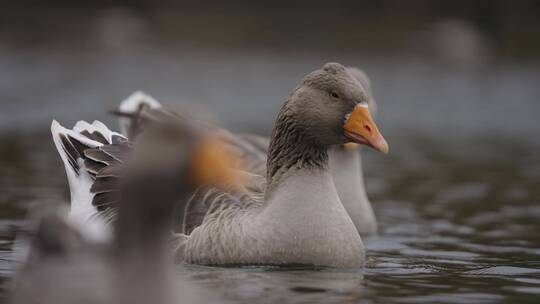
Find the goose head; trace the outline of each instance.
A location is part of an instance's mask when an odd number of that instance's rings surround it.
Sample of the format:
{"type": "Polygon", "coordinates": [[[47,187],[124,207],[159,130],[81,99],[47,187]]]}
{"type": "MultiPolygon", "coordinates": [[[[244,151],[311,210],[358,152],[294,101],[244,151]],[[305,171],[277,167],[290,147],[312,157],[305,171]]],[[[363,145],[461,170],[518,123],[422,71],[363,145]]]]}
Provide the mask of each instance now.
{"type": "Polygon", "coordinates": [[[328,63],[319,69],[308,74],[303,80],[301,84],[293,93],[291,97],[292,102],[288,103],[287,108],[298,116],[297,123],[301,123],[306,131],[321,144],[328,146],[348,143],[350,142],[368,146],[380,152],[388,153],[388,144],[380,132],[371,115],[369,104],[369,95],[365,88],[355,76],[349,70],[339,63],[328,63]]]}

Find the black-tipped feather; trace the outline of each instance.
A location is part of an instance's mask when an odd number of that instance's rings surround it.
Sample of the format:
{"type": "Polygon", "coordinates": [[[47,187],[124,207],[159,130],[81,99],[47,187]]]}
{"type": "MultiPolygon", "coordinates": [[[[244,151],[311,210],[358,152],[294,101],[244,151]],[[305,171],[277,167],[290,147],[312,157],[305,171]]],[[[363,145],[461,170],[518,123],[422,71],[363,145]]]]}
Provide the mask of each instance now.
{"type": "Polygon", "coordinates": [[[107,166],[103,168],[97,173],[96,178],[100,178],[102,177],[107,178],[111,177],[118,178],[120,177],[123,169],[123,166],[121,165],[116,165],[116,164],[113,166],[107,166]]]}
{"type": "Polygon", "coordinates": [[[68,139],[72,146],[76,151],[78,153],[74,154],[73,155],[73,156],[77,155],[76,159],[77,158],[81,157],[84,153],[84,151],[88,149],[93,148],[81,142],[77,139],[70,135],[67,135],[68,139]]]}
{"type": "Polygon", "coordinates": [[[114,158],[108,154],[101,148],[96,148],[98,149],[88,149],[84,151],[84,156],[87,158],[96,162],[102,163],[106,165],[110,165],[118,161],[114,158]]]}
{"type": "Polygon", "coordinates": [[[79,171],[80,169],[78,165],[76,160],[80,157],[80,155],[74,147],[66,136],[62,134],[59,135],[62,145],[62,147],[67,156],[69,164],[77,175],[78,176],[80,172],[79,171]]]}
{"type": "Polygon", "coordinates": [[[115,207],[117,206],[115,206],[119,200],[120,196],[119,191],[115,190],[117,191],[113,191],[101,193],[97,193],[94,197],[92,201],[92,205],[96,207],[99,211],[104,211],[108,208],[115,207]]]}
{"type": "Polygon", "coordinates": [[[86,158],[85,160],[84,158],[84,166],[87,172],[92,175],[95,176],[96,176],[101,169],[105,168],[106,164],[94,161],[90,159],[86,158]]]}
{"type": "Polygon", "coordinates": [[[122,163],[129,157],[129,153],[131,152],[131,147],[125,142],[121,144],[117,144],[105,145],[100,148],[100,150],[104,152],[115,160],[122,163]]]}
{"type": "Polygon", "coordinates": [[[118,187],[119,187],[118,178],[112,177],[98,177],[92,185],[90,189],[91,193],[102,193],[114,191],[117,191],[118,187]]]}
{"type": "Polygon", "coordinates": [[[92,140],[99,142],[103,144],[108,144],[109,142],[105,137],[104,135],[97,131],[95,131],[91,133],[87,130],[85,130],[79,133],[92,140]]]}

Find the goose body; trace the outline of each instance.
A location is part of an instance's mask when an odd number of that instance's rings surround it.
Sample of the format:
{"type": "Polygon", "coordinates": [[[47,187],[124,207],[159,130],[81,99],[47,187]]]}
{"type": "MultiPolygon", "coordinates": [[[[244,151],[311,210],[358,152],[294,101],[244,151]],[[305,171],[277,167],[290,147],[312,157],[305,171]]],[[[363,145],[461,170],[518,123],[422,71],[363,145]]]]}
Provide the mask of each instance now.
{"type": "MultiPolygon", "coordinates": [[[[260,264],[269,265],[302,264],[343,267],[362,267],[364,260],[365,252],[362,240],[340,199],[329,167],[328,152],[333,146],[352,141],[368,145],[383,152],[387,151],[387,145],[372,120],[368,110],[366,94],[362,86],[342,65],[330,63],[306,76],[284,104],[277,118],[270,142],[265,170],[266,180],[261,183],[261,177],[251,173],[257,187],[226,191],[202,188],[196,191],[182,212],[183,234],[178,254],[185,262],[201,264],[260,264]]],[[[91,153],[84,148],[72,158],[84,163],[96,161],[102,165],[93,175],[97,182],[101,177],[118,178],[111,173],[122,161],[108,163],[96,156],[110,150],[106,144],[91,153]]],[[[223,141],[227,141],[244,153],[256,153],[257,146],[246,140],[244,145],[237,146],[238,137],[224,131],[216,132],[223,141]]],[[[99,192],[93,199],[94,207],[102,206],[107,211],[114,206],[114,198],[110,195],[96,202],[99,192]]],[[[91,190],[115,191],[108,187],[97,187],[93,185],[91,190]]],[[[69,157],[63,157],[64,163],[68,165],[69,157]]],[[[61,146],[60,153],[69,149],[61,146]]]]}
{"type": "Polygon", "coordinates": [[[185,247],[185,260],[190,263],[203,264],[245,264],[276,265],[291,264],[320,265],[340,267],[362,267],[364,259],[364,247],[362,241],[346,211],[339,200],[332,178],[328,171],[323,169],[301,169],[287,174],[276,188],[266,195],[266,202],[245,202],[236,204],[225,201],[230,198],[224,197],[216,204],[227,204],[224,208],[209,214],[207,219],[191,233],[185,247]],[[312,189],[309,191],[298,191],[298,189],[312,189]],[[211,236],[211,243],[207,236],[211,236]]]}
{"type": "MultiPolygon", "coordinates": [[[[352,144],[345,146],[334,146],[328,151],[329,163],[329,168],[339,197],[349,216],[352,220],[358,232],[362,237],[372,235],[377,233],[377,221],[367,194],[363,175],[363,171],[360,148],[352,144]]],[[[269,140],[261,136],[250,134],[239,134],[240,137],[258,149],[265,157],[268,150],[269,140]]],[[[264,165],[253,166],[259,170],[254,172],[258,174],[265,169],[264,165]]]]}
{"type": "MultiPolygon", "coordinates": [[[[352,147],[334,146],[328,152],[330,169],[338,195],[341,201],[361,236],[369,236],[377,233],[377,221],[367,194],[364,180],[360,149],[352,147]]],[[[234,134],[222,129],[220,131],[224,138],[242,161],[242,169],[256,175],[265,176],[267,155],[270,142],[269,138],[252,134],[234,134]]],[[[148,114],[154,111],[169,113],[174,113],[163,108],[160,103],[150,96],[141,92],[136,92],[121,104],[119,108],[120,112],[133,114],[139,112],[136,119],[119,118],[121,129],[125,135],[133,136],[133,130],[141,129],[138,125],[141,114],[146,119],[157,119],[156,115],[148,114]]],[[[365,72],[355,67],[347,67],[347,71],[361,84],[365,91],[371,111],[376,113],[377,107],[371,87],[371,81],[365,72]]]]}

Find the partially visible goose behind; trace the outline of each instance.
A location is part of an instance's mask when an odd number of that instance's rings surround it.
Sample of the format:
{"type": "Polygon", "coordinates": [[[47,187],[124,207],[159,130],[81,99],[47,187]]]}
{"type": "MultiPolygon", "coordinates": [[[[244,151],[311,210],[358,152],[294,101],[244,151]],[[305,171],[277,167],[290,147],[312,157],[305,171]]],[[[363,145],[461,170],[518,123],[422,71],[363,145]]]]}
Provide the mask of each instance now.
{"type": "MultiPolygon", "coordinates": [[[[307,75],[289,97],[280,110],[272,133],[266,168],[266,180],[263,186],[239,191],[223,191],[213,188],[201,188],[193,196],[183,213],[184,239],[180,252],[185,262],[203,264],[260,264],[269,265],[300,264],[345,267],[359,267],[363,265],[365,252],[362,240],[339,198],[328,165],[328,150],[333,146],[353,142],[369,146],[386,154],[389,147],[370,116],[367,93],[359,81],[340,64],[329,63],[307,75]]],[[[65,146],[75,147],[78,152],[69,163],[69,157],[63,157],[67,170],[73,170],[71,163],[84,164],[79,170],[85,170],[95,178],[90,190],[93,206],[106,213],[115,206],[116,196],[112,181],[116,178],[114,171],[122,162],[122,156],[112,142],[102,144],[88,141],[90,135],[53,126],[54,137],[68,140],[56,140],[59,152],[73,149],[65,146]]]]}
{"type": "MultiPolygon", "coordinates": [[[[333,147],[329,154],[329,165],[337,189],[341,200],[343,204],[354,223],[359,233],[363,236],[374,235],[377,231],[377,221],[370,202],[367,195],[364,178],[361,156],[361,150],[357,144],[352,143],[344,145],[340,145],[333,147]]],[[[365,72],[357,68],[349,67],[348,71],[360,82],[367,94],[368,102],[370,110],[373,115],[377,115],[377,104],[373,95],[370,79],[365,72]]]]}
{"type": "Polygon", "coordinates": [[[121,197],[118,203],[119,212],[114,231],[114,237],[109,242],[97,242],[87,238],[58,213],[51,214],[43,218],[37,233],[33,238],[28,259],[16,276],[11,293],[11,302],[15,304],[49,303],[62,304],[109,304],[141,304],[152,303],[161,304],[186,303],[206,303],[209,298],[199,298],[196,290],[173,277],[172,269],[171,242],[172,215],[175,208],[185,205],[193,191],[199,186],[232,183],[231,175],[222,160],[226,156],[215,154],[216,141],[208,140],[196,131],[182,125],[156,125],[146,130],[134,145],[134,153],[122,173],[123,177],[120,187],[121,197]]]}
{"type": "MultiPolygon", "coordinates": [[[[377,231],[377,221],[370,202],[367,195],[363,175],[359,144],[349,143],[344,145],[336,145],[329,150],[329,165],[339,197],[361,236],[374,235],[377,231]]],[[[144,127],[146,123],[171,117],[184,118],[179,113],[163,108],[161,104],[152,97],[141,92],[136,92],[120,104],[118,111],[121,132],[130,138],[134,138],[144,127]]],[[[220,128],[221,137],[242,161],[242,169],[261,176],[266,175],[266,162],[270,139],[262,136],[251,134],[233,134],[220,128]]],[[[374,116],[377,111],[377,104],[373,95],[370,79],[364,71],[355,67],[347,67],[347,71],[359,81],[366,93],[370,111],[374,116]]]]}

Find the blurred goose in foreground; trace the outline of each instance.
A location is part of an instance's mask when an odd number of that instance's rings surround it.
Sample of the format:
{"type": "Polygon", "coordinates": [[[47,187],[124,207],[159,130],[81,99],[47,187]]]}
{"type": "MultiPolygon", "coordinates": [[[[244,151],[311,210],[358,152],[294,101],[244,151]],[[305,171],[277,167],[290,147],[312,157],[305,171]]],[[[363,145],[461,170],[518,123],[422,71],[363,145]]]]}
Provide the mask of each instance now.
{"type": "MultiPolygon", "coordinates": [[[[336,145],[329,150],[329,166],[340,199],[359,232],[363,237],[377,233],[377,224],[375,216],[366,192],[361,161],[359,145],[352,143],[342,145],[336,145]]],[[[163,108],[161,104],[152,97],[141,92],[136,92],[120,104],[118,111],[121,132],[130,138],[134,138],[144,127],[146,123],[173,117],[183,119],[182,115],[173,111],[163,108]]],[[[234,134],[219,128],[219,133],[223,141],[227,143],[231,151],[242,160],[242,169],[263,177],[266,173],[267,155],[270,141],[268,138],[252,134],[234,134]]],[[[376,114],[377,105],[372,93],[370,79],[364,71],[354,67],[347,67],[347,71],[358,80],[364,89],[367,96],[370,112],[376,114]]]]}
{"type": "Polygon", "coordinates": [[[196,297],[197,293],[184,282],[175,282],[171,272],[173,263],[170,248],[172,216],[174,209],[185,204],[192,193],[198,186],[231,183],[231,175],[222,160],[225,156],[216,153],[216,142],[202,137],[188,128],[176,125],[157,125],[145,131],[135,144],[134,153],[130,157],[130,164],[122,171],[123,177],[120,187],[121,198],[118,203],[119,213],[113,240],[109,242],[97,242],[87,239],[58,213],[44,217],[31,245],[31,250],[27,262],[16,277],[11,296],[13,304],[50,303],[62,304],[73,303],[115,303],[119,304],[146,303],[167,304],[178,303],[179,298],[183,303],[206,302],[196,297]]]}
{"type": "MultiPolygon", "coordinates": [[[[347,267],[359,267],[363,265],[365,252],[362,240],[339,198],[328,165],[328,151],[332,146],[352,142],[367,145],[384,153],[388,152],[388,146],[372,119],[368,108],[367,95],[361,84],[341,64],[329,63],[307,75],[286,101],[279,112],[270,142],[266,170],[266,180],[261,187],[247,187],[239,191],[224,191],[214,188],[201,188],[197,190],[183,212],[183,241],[178,253],[187,263],[208,264],[255,264],[272,265],[295,264],[347,267]]],[[[87,189],[92,199],[92,206],[105,213],[114,208],[116,191],[112,189],[115,167],[121,166],[122,156],[113,142],[116,135],[98,137],[95,133],[64,129],[58,125],[53,126],[53,134],[60,154],[75,150],[71,157],[63,156],[67,171],[84,171],[95,179],[87,189]]],[[[124,142],[120,146],[129,146],[129,142],[124,142]]],[[[70,185],[78,184],[70,181],[70,185]]]]}

